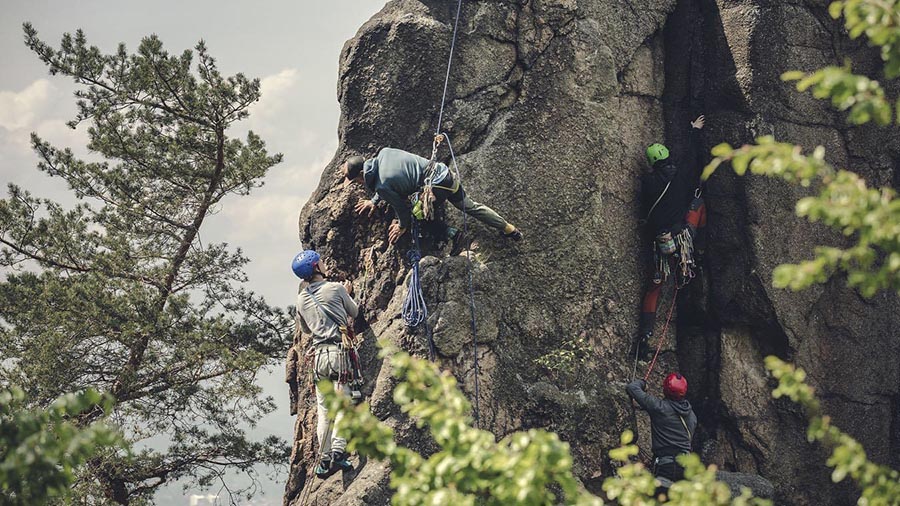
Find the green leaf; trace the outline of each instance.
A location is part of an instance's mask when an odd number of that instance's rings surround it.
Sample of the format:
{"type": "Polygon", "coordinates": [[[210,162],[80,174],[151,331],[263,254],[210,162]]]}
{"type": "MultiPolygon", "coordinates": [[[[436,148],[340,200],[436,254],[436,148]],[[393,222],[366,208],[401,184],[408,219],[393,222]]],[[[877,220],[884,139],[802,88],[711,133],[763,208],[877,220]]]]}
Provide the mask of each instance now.
{"type": "Polygon", "coordinates": [[[786,71],[781,76],[781,80],[786,82],[791,81],[796,81],[802,79],[806,76],[806,73],[799,71],[786,71]]]}

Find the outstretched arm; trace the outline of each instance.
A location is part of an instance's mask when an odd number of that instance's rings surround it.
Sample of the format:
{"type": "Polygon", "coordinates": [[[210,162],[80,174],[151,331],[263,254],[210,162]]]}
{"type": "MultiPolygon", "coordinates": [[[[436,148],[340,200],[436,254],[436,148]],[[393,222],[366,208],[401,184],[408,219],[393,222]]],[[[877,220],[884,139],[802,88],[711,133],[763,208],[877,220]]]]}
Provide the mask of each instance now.
{"type": "Polygon", "coordinates": [[[642,380],[636,380],[626,386],[626,391],[630,397],[636,401],[641,408],[648,412],[660,412],[663,404],[661,400],[645,392],[646,382],[642,380]]]}
{"type": "Polygon", "coordinates": [[[358,305],[351,296],[352,285],[348,280],[345,283],[340,285],[338,290],[345,310],[347,314],[350,318],[354,318],[358,316],[358,305]]]}
{"type": "Polygon", "coordinates": [[[689,136],[689,145],[695,157],[690,167],[686,167],[690,185],[699,185],[703,165],[702,146],[700,136],[700,131],[705,127],[705,115],[701,115],[692,121],[689,136]]]}
{"type": "Polygon", "coordinates": [[[388,189],[384,189],[379,192],[380,196],[389,203],[394,210],[401,227],[405,229],[409,228],[411,217],[411,208],[407,199],[393,191],[388,189]]]}

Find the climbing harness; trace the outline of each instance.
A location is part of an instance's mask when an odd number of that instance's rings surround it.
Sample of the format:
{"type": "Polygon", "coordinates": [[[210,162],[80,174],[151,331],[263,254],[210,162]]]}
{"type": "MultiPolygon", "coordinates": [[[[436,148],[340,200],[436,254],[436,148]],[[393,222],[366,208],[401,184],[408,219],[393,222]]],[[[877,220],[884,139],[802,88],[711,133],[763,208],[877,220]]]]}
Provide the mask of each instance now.
{"type": "Polygon", "coordinates": [[[667,332],[676,306],[679,289],[679,285],[675,284],[672,301],[666,320],[665,324],[659,338],[659,341],[654,355],[646,373],[644,379],[645,383],[648,380],[651,374],[666,338],[667,332]]]}
{"type": "Polygon", "coordinates": [[[339,345],[335,346],[321,345],[312,347],[315,358],[314,368],[316,376],[315,380],[323,379],[326,374],[328,379],[348,386],[352,401],[359,403],[362,399],[361,389],[364,382],[358,350],[362,340],[355,335],[350,321],[342,319],[327,309],[320,301],[318,296],[307,287],[306,292],[313,300],[322,314],[338,326],[341,336],[339,345]],[[320,357],[325,352],[328,369],[320,374],[320,357]],[[331,355],[336,352],[340,355],[333,361],[331,355]]]}

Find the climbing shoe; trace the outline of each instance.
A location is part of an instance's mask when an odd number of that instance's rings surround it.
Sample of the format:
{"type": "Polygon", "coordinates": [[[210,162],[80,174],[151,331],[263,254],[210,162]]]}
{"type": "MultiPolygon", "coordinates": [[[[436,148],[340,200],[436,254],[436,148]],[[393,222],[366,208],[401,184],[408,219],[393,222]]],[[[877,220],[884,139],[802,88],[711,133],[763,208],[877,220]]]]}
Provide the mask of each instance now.
{"type": "Polygon", "coordinates": [[[630,355],[632,357],[637,357],[638,360],[645,361],[649,361],[652,357],[653,351],[649,345],[649,341],[652,336],[652,332],[646,332],[638,335],[634,346],[631,350],[630,355]]]}
{"type": "Polygon", "coordinates": [[[326,459],[322,459],[315,469],[315,474],[318,478],[323,479],[327,478],[334,472],[335,468],[333,465],[331,457],[326,459]]]}
{"type": "Polygon", "coordinates": [[[346,471],[347,470],[352,469],[352,465],[349,461],[349,453],[342,451],[336,451],[332,453],[332,467],[336,470],[346,471]]]}
{"type": "Polygon", "coordinates": [[[501,233],[505,238],[512,239],[512,240],[517,242],[522,240],[524,236],[520,230],[516,228],[512,232],[508,233],[501,233]]]}

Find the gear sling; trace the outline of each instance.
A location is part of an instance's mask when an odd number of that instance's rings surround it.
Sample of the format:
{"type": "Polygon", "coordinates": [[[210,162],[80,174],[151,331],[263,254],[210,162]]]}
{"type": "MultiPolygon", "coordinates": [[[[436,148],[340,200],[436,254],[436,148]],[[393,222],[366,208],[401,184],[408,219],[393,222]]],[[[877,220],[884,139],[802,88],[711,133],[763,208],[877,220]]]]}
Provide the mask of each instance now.
{"type": "MultiPolygon", "coordinates": [[[[654,271],[651,285],[644,297],[641,312],[641,333],[651,331],[658,305],[659,297],[663,286],[671,274],[673,265],[677,267],[675,286],[680,288],[688,284],[695,276],[696,261],[694,257],[695,245],[698,230],[706,226],[707,217],[705,203],[702,197],[702,191],[699,186],[695,191],[679,231],[675,233],[670,229],[656,231],[653,243],[653,259],[654,271]]],[[[668,183],[648,214],[647,220],[670,187],[668,183]]]]}

